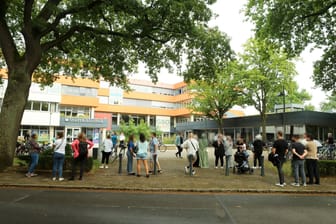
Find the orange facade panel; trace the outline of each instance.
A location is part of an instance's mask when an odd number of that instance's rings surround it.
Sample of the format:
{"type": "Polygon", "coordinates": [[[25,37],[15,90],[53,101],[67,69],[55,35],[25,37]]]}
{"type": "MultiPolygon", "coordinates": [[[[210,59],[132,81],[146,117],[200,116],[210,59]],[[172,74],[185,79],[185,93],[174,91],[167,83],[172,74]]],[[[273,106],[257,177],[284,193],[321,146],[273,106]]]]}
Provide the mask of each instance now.
{"type": "Polygon", "coordinates": [[[100,87],[100,85],[98,81],[94,81],[86,78],[76,78],[72,79],[71,77],[63,76],[59,76],[59,77],[56,82],[60,83],[64,85],[77,86],[84,87],[95,88],[99,89],[100,87]]]}
{"type": "Polygon", "coordinates": [[[92,107],[96,107],[99,105],[99,101],[97,97],[92,97],[78,96],[66,95],[62,95],[61,100],[61,105],[66,105],[83,106],[92,107]]]}
{"type": "Polygon", "coordinates": [[[99,89],[98,90],[98,96],[109,96],[109,89],[103,88],[99,89]]]}
{"type": "Polygon", "coordinates": [[[180,116],[190,114],[190,111],[187,109],[174,109],[154,108],[150,108],[133,106],[113,105],[104,105],[100,104],[95,110],[97,112],[105,112],[125,114],[135,114],[148,115],[169,116],[180,116]]]}

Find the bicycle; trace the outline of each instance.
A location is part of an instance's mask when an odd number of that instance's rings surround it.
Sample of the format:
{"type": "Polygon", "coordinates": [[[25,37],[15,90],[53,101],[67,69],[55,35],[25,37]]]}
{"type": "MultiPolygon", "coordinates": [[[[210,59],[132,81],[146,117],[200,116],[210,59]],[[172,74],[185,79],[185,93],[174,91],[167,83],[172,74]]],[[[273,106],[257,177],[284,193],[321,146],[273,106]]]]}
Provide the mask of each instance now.
{"type": "Polygon", "coordinates": [[[161,152],[166,152],[168,148],[167,145],[163,144],[165,143],[159,142],[159,146],[158,144],[159,150],[161,152]]]}
{"type": "Polygon", "coordinates": [[[119,159],[120,154],[122,158],[124,158],[126,150],[124,149],[128,148],[123,144],[119,144],[115,146],[112,152],[111,157],[111,164],[112,164],[118,159],[119,159]]]}

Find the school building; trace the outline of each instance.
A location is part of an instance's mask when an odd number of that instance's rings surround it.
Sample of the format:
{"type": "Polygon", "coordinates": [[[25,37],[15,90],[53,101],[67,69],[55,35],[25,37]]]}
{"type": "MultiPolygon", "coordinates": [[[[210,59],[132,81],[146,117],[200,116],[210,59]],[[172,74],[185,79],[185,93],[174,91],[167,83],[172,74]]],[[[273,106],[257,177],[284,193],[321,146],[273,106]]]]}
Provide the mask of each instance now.
{"type": "MultiPolygon", "coordinates": [[[[68,142],[72,142],[79,132],[85,132],[88,137],[93,140],[95,144],[99,144],[99,137],[107,131],[118,131],[121,120],[128,122],[131,118],[136,125],[142,120],[146,122],[153,130],[158,130],[167,136],[176,131],[176,124],[197,121],[204,118],[193,115],[186,106],[189,102],[191,98],[187,91],[187,83],[181,82],[174,84],[158,83],[154,84],[150,81],[130,79],[129,84],[132,91],[127,92],[120,88],[115,86],[111,86],[110,83],[103,80],[96,82],[89,79],[79,78],[73,80],[62,75],[52,86],[41,89],[39,84],[32,83],[27,104],[22,118],[20,131],[17,136],[24,136],[27,132],[32,133],[37,133],[41,142],[51,142],[58,131],[64,132],[68,142]]],[[[0,106],[7,86],[7,79],[5,78],[0,86],[0,106]]],[[[227,116],[243,116],[244,112],[237,110],[232,110],[227,113],[227,116]]],[[[5,71],[1,69],[2,76],[6,78],[5,71]]]]}

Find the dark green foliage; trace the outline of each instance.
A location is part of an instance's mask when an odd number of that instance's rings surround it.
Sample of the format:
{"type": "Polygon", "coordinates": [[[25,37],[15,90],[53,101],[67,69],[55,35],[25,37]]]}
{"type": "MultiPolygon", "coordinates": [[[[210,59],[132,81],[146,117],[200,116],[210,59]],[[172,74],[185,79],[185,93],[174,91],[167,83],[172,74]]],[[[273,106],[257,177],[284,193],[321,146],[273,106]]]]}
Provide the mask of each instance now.
{"type": "Polygon", "coordinates": [[[290,56],[297,56],[308,47],[311,48],[319,48],[323,50],[323,54],[321,60],[317,61],[314,66],[314,74],[313,78],[316,84],[321,86],[325,90],[335,91],[336,83],[336,37],[335,33],[336,15],[336,0],[310,1],[286,0],[276,0],[272,1],[266,0],[249,0],[245,12],[247,16],[256,26],[255,30],[258,37],[269,39],[284,47],[290,56]]]}
{"type": "Polygon", "coordinates": [[[319,165],[320,175],[323,176],[336,176],[336,160],[321,160],[319,161],[319,165]]]}
{"type": "MultiPolygon", "coordinates": [[[[41,170],[52,170],[53,161],[52,156],[53,155],[47,154],[40,154],[38,164],[36,168],[36,169],[41,170]]],[[[71,170],[72,166],[73,157],[71,156],[66,156],[65,159],[63,169],[66,170],[71,170]]],[[[86,164],[85,169],[86,172],[89,172],[93,167],[93,158],[91,157],[89,157],[86,164]]],[[[30,156],[28,155],[21,155],[17,157],[17,158],[22,161],[26,161],[25,162],[28,168],[30,161],[30,156]]],[[[18,163],[22,165],[24,165],[23,163],[19,161],[18,163]]]]}

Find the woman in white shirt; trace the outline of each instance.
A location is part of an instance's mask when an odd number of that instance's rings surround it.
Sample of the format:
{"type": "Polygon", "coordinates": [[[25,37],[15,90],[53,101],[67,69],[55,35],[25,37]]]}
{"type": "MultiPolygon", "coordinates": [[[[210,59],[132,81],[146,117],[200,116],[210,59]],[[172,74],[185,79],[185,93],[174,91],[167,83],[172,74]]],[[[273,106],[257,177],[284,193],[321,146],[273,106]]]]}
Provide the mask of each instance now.
{"type": "Polygon", "coordinates": [[[112,152],[113,145],[110,134],[109,133],[104,141],[103,139],[103,146],[102,157],[101,164],[100,168],[108,168],[109,158],[112,152]]]}
{"type": "Polygon", "coordinates": [[[53,164],[52,176],[53,176],[52,180],[56,181],[56,178],[57,172],[58,170],[59,181],[63,181],[64,180],[63,175],[63,166],[65,157],[65,153],[66,141],[64,138],[64,136],[63,132],[58,132],[57,134],[57,138],[54,144],[53,164]]]}

